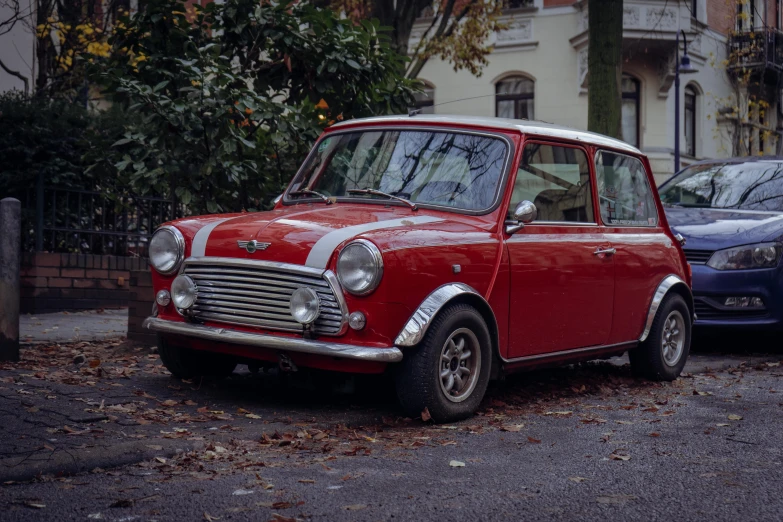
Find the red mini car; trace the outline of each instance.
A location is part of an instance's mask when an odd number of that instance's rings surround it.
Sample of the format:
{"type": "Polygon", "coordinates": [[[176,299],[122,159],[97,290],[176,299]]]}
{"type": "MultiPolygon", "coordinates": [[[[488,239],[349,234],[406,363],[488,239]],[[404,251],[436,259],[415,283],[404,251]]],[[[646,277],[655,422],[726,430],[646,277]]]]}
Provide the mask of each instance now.
{"type": "Polygon", "coordinates": [[[157,306],[144,325],[160,335],[159,352],[164,365],[177,377],[230,374],[238,362],[307,367],[353,373],[394,372],[399,400],[407,415],[418,416],[426,407],[435,421],[452,421],[470,416],[481,401],[490,379],[512,370],[607,357],[628,351],[634,372],[652,379],[673,380],[681,373],[689,352],[693,307],[690,272],[678,239],[669,229],[652,180],[648,160],[636,149],[616,139],[542,123],[486,118],[413,115],[346,121],[326,130],[272,211],[184,218],[162,226],[151,239],[150,252],[157,306]]]}

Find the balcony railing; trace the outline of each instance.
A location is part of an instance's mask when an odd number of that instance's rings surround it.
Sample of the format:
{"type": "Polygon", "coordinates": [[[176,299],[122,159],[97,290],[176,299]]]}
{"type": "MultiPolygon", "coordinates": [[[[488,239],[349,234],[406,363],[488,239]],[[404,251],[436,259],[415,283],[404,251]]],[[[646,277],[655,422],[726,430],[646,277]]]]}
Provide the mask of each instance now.
{"type": "Polygon", "coordinates": [[[729,39],[729,60],[728,69],[734,69],[757,70],[761,72],[773,71],[777,73],[783,72],[783,32],[771,28],[764,27],[733,33],[729,39]]]}

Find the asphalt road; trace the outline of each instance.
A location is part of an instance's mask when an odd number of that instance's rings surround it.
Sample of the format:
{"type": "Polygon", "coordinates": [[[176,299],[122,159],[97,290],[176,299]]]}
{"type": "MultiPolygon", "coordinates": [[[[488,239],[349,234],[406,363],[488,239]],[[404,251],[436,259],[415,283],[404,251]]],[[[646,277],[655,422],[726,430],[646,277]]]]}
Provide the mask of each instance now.
{"type": "MultiPolygon", "coordinates": [[[[735,370],[690,374],[668,385],[632,379],[628,368],[604,363],[521,374],[493,387],[478,416],[448,427],[398,418],[393,397],[380,382],[364,383],[353,393],[330,396],[304,388],[282,386],[265,376],[241,375],[211,385],[210,408],[240,404],[233,417],[285,415],[284,424],[243,426],[231,431],[234,420],[213,429],[226,432],[219,439],[202,436],[210,424],[181,422],[184,440],[197,439],[201,444],[177,455],[153,457],[131,466],[21,484],[7,484],[0,488],[0,517],[4,520],[463,520],[672,520],[781,520],[783,444],[783,366],[770,358],[735,370]]],[[[203,387],[178,389],[178,400],[205,401],[203,387]]],[[[176,383],[164,375],[149,374],[146,383],[161,390],[176,383]]],[[[177,434],[170,424],[152,427],[162,433],[177,434]]]]}

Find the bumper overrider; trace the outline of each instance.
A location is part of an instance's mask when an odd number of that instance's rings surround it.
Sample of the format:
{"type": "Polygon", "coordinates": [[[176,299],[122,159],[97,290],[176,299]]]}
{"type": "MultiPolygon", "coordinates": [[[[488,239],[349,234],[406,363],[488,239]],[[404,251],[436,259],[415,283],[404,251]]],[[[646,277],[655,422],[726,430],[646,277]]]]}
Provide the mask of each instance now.
{"type": "Polygon", "coordinates": [[[224,328],[206,326],[165,320],[155,317],[148,317],[143,323],[143,328],[151,330],[165,335],[175,335],[211,341],[255,347],[281,351],[303,353],[356,360],[386,363],[392,363],[401,361],[403,357],[401,350],[395,347],[384,347],[378,348],[344,344],[310,339],[284,337],[272,335],[243,332],[224,328]]]}

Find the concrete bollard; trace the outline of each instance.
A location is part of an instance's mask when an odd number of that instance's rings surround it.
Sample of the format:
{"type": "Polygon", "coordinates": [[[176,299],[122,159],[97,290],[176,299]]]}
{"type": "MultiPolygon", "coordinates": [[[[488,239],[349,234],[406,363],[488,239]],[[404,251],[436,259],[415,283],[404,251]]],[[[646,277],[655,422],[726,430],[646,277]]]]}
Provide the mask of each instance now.
{"type": "Polygon", "coordinates": [[[19,200],[12,198],[0,199],[0,360],[7,361],[19,361],[19,328],[20,294],[21,229],[21,204],[19,200]]]}

